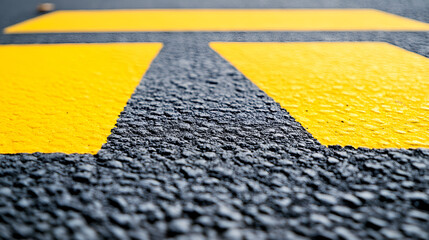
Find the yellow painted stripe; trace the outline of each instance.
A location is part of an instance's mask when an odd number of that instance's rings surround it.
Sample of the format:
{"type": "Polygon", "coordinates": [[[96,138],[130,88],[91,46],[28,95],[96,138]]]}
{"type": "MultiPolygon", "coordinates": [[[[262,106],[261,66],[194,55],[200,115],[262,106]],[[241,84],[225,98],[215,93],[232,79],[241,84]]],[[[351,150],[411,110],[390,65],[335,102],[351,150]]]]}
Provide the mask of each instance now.
{"type": "Polygon", "coordinates": [[[408,148],[429,147],[429,59],[389,44],[378,42],[318,42],[312,43],[210,43],[211,47],[231,63],[284,108],[318,140],[325,145],[351,145],[355,147],[384,148],[408,148]]]}
{"type": "Polygon", "coordinates": [[[152,61],[162,47],[162,43],[110,43],[108,44],[82,44],[6,45],[0,46],[0,154],[41,152],[46,153],[56,152],[73,153],[96,153],[105,142],[120,113],[152,61]]]}
{"type": "Polygon", "coordinates": [[[113,32],[136,31],[346,31],[350,30],[359,31],[374,30],[397,31],[429,31],[429,24],[373,9],[277,9],[259,10],[231,9],[227,10],[215,9],[182,9],[170,10],[165,9],[161,10],[81,10],[59,11],[48,14],[16,24],[5,29],[5,33],[21,33],[84,32],[113,32]]]}

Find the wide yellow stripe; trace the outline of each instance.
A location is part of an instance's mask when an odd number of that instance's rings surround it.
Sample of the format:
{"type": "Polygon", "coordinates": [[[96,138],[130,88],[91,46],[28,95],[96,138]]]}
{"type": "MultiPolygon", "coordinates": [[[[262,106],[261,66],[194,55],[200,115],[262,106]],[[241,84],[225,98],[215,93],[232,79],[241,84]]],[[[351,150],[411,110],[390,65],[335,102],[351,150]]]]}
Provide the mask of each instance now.
{"type": "Polygon", "coordinates": [[[0,154],[12,153],[53,152],[76,153],[96,153],[105,142],[119,115],[150,64],[163,45],[159,43],[110,43],[108,44],[82,44],[6,45],[0,46],[0,154]]]}
{"type": "Polygon", "coordinates": [[[215,9],[184,9],[169,10],[80,10],[58,11],[28,20],[6,28],[4,33],[79,32],[114,32],[137,31],[350,31],[370,31],[374,30],[397,31],[429,31],[429,24],[373,9],[279,9],[257,10],[231,9],[227,10],[215,9]]]}
{"type": "Polygon", "coordinates": [[[312,43],[211,43],[210,46],[220,54],[283,107],[318,140],[325,145],[351,145],[355,147],[384,148],[408,148],[429,147],[429,59],[419,55],[386,43],[376,42],[316,42],[312,43]]]}

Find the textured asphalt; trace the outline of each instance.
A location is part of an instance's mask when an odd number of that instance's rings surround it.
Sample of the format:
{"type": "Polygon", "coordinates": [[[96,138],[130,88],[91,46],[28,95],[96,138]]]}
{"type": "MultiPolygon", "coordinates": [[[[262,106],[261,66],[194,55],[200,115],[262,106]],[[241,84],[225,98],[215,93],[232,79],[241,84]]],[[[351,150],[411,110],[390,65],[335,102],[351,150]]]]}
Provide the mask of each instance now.
{"type": "MultiPolygon", "coordinates": [[[[396,149],[374,150],[362,148],[322,146],[282,108],[226,61],[208,47],[209,41],[260,41],[264,42],[315,41],[385,41],[429,58],[429,32],[308,32],[198,33],[129,33],[0,35],[0,44],[81,42],[164,42],[164,47],[154,61],[119,118],[116,127],[98,155],[34,154],[0,155],[0,238],[49,239],[159,239],[168,237],[182,239],[386,239],[429,239],[429,149],[396,149]]],[[[358,1],[206,1],[59,1],[56,8],[68,9],[103,8],[134,8],[200,7],[205,8],[356,7],[374,8],[429,22],[429,4],[424,1],[358,1]]],[[[36,4],[7,1],[0,3],[0,23],[2,27],[33,17],[36,4]]]]}

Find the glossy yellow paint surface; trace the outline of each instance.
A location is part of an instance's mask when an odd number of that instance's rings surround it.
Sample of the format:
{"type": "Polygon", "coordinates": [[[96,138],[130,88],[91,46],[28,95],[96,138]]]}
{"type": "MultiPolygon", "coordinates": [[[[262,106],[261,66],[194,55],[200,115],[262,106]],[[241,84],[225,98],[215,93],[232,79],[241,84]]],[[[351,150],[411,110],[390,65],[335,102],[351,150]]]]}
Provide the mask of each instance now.
{"type": "Polygon", "coordinates": [[[371,9],[268,9],[264,10],[250,9],[179,9],[171,10],[165,9],[157,10],[77,10],[57,11],[16,24],[5,29],[5,33],[29,33],[52,32],[113,32],[136,31],[346,31],[350,30],[357,31],[374,30],[397,31],[429,31],[429,24],[377,10],[371,9]]]}
{"type": "Polygon", "coordinates": [[[429,147],[429,59],[419,55],[386,43],[374,42],[313,42],[309,43],[213,43],[209,45],[282,106],[318,140],[325,145],[351,145],[355,147],[384,148],[408,148],[429,147]]]}
{"type": "Polygon", "coordinates": [[[74,153],[96,153],[105,142],[119,115],[150,64],[163,45],[159,43],[111,43],[107,44],[72,44],[20,45],[0,45],[0,154],[11,153],[53,152],[74,153]]]}

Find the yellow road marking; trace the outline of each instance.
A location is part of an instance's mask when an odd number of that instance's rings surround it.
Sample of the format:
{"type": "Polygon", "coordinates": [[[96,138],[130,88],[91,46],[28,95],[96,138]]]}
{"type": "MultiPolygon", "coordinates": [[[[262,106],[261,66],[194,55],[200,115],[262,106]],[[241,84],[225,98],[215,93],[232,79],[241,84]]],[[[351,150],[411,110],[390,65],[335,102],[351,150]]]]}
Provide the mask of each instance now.
{"type": "Polygon", "coordinates": [[[152,61],[162,47],[162,43],[110,43],[108,44],[83,44],[7,45],[0,46],[0,124],[0,154],[12,153],[53,152],[76,153],[96,153],[105,142],[120,113],[152,61]]]}
{"type": "Polygon", "coordinates": [[[283,107],[318,140],[325,145],[351,145],[355,147],[384,148],[406,148],[429,147],[429,59],[389,44],[378,42],[315,42],[313,43],[210,43],[211,47],[226,59],[283,107]]]}
{"type": "Polygon", "coordinates": [[[361,31],[381,30],[388,31],[429,31],[429,24],[377,10],[371,9],[273,9],[259,10],[231,9],[227,10],[215,9],[184,9],[169,10],[165,9],[157,10],[77,10],[57,11],[16,24],[5,29],[5,33],[76,32],[113,32],[136,31],[346,31],[350,30],[361,31]]]}

